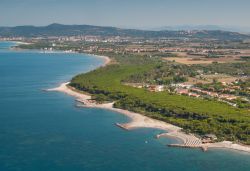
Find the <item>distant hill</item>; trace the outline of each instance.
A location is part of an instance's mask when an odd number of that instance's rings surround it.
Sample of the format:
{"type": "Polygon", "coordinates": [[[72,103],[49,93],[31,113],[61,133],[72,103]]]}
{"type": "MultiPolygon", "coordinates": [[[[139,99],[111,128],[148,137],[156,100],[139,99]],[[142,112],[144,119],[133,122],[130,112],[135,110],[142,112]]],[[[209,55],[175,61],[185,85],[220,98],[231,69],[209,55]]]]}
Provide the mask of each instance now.
{"type": "Polygon", "coordinates": [[[218,30],[208,30],[186,31],[177,31],[171,30],[153,31],[133,29],[124,29],[113,27],[94,26],[88,25],[64,25],[55,23],[47,26],[39,26],[41,27],[33,26],[28,26],[6,27],[0,27],[0,37],[38,37],[43,36],[41,37],[56,36],[68,36],[85,35],[108,36],[131,36],[135,37],[156,38],[161,37],[182,38],[207,38],[225,40],[235,40],[250,39],[250,35],[242,34],[235,32],[224,31],[218,30]]]}
{"type": "Polygon", "coordinates": [[[175,26],[169,26],[157,27],[147,30],[153,30],[157,31],[164,30],[176,30],[174,31],[181,30],[219,30],[235,32],[244,33],[250,33],[250,27],[243,27],[231,26],[227,26],[211,25],[177,25],[175,26]]]}

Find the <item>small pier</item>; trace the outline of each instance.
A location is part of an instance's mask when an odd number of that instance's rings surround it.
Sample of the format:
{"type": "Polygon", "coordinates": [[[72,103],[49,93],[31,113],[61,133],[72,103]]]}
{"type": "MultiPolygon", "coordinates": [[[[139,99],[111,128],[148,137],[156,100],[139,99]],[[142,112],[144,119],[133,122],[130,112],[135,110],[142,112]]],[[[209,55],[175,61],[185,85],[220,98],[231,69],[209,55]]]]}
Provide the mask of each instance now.
{"type": "Polygon", "coordinates": [[[198,145],[192,145],[178,144],[170,144],[166,146],[172,147],[185,148],[199,148],[203,151],[206,152],[208,150],[206,146],[198,145]]]}
{"type": "Polygon", "coordinates": [[[115,125],[125,130],[130,130],[123,124],[116,123],[115,125]]]}

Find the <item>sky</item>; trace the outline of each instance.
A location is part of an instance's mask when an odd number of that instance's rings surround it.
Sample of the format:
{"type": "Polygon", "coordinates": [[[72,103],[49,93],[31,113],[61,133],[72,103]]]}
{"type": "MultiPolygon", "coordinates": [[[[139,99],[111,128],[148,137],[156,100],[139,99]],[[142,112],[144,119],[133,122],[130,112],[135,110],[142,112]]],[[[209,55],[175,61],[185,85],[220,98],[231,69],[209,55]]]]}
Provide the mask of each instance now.
{"type": "Polygon", "coordinates": [[[216,25],[225,26],[250,27],[250,0],[0,0],[0,26],[34,25],[41,26],[47,25],[52,23],[71,24],[84,24],[106,26],[113,26],[131,28],[155,28],[165,26],[188,25],[216,25]]]}

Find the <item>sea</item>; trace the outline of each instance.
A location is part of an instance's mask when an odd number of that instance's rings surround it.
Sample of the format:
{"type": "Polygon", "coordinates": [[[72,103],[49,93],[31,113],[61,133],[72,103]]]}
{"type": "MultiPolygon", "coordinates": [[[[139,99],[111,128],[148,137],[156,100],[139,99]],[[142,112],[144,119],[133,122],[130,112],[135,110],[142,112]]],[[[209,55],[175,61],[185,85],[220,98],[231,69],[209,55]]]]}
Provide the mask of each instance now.
{"type": "Polygon", "coordinates": [[[87,72],[96,68],[103,64],[103,59],[85,54],[56,52],[57,53],[46,53],[36,50],[14,50],[10,47],[17,45],[15,42],[0,42],[0,171],[250,171],[250,155],[246,153],[223,149],[210,149],[206,152],[196,149],[189,149],[168,147],[167,144],[174,143],[178,140],[167,138],[156,139],[155,136],[163,131],[155,129],[138,129],[126,131],[117,127],[115,123],[125,123],[130,121],[127,117],[118,113],[101,109],[77,108],[74,98],[58,92],[47,92],[42,90],[56,87],[62,83],[68,81],[77,74],[87,72]]]}

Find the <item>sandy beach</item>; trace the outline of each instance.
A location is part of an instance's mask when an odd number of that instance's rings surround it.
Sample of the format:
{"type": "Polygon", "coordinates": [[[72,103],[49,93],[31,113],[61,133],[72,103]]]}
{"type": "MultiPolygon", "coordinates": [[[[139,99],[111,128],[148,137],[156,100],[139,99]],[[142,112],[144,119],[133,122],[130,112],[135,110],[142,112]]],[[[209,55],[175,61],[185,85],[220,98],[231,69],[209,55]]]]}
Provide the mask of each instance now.
{"type": "MultiPolygon", "coordinates": [[[[250,146],[246,146],[233,143],[229,141],[225,141],[216,143],[202,143],[201,139],[192,134],[187,134],[183,132],[181,128],[168,123],[150,118],[141,114],[121,109],[115,108],[113,106],[114,103],[99,104],[92,100],[90,95],[83,94],[83,93],[76,90],[72,87],[68,86],[69,82],[63,83],[58,87],[46,90],[49,91],[55,91],[64,93],[71,96],[75,97],[78,104],[77,105],[78,107],[95,108],[99,108],[114,111],[125,115],[131,119],[130,123],[116,123],[117,126],[123,129],[128,130],[139,128],[151,128],[160,129],[166,132],[156,136],[156,138],[167,137],[172,137],[181,140],[181,143],[175,144],[170,144],[169,146],[177,147],[190,148],[200,148],[204,151],[206,151],[210,148],[224,148],[241,151],[245,152],[250,153],[250,146]]],[[[102,66],[104,66],[110,63],[110,58],[103,56],[97,56],[106,60],[102,66]]]]}
{"type": "Polygon", "coordinates": [[[92,54],[88,54],[88,55],[100,58],[104,59],[104,63],[101,65],[104,66],[108,65],[111,61],[111,59],[109,57],[105,56],[92,54]]]}
{"type": "Polygon", "coordinates": [[[13,41],[18,44],[29,45],[33,43],[31,43],[19,41],[13,41]]]}
{"type": "Polygon", "coordinates": [[[172,137],[181,140],[181,143],[177,144],[171,144],[170,146],[189,148],[200,148],[205,151],[209,148],[226,148],[250,153],[250,147],[237,144],[235,144],[229,141],[225,141],[216,143],[209,143],[203,144],[201,140],[192,134],[187,134],[183,132],[181,128],[168,123],[150,118],[141,114],[136,113],[121,109],[115,108],[113,107],[113,103],[98,104],[91,100],[91,96],[84,94],[74,90],[74,88],[68,86],[69,82],[61,84],[58,88],[49,89],[46,91],[55,91],[64,93],[71,96],[75,97],[77,102],[80,103],[76,106],[80,107],[93,108],[99,108],[114,111],[125,115],[132,120],[128,123],[116,123],[116,125],[126,130],[129,130],[139,128],[153,128],[162,130],[167,132],[156,136],[156,138],[167,137],[172,137]]]}

